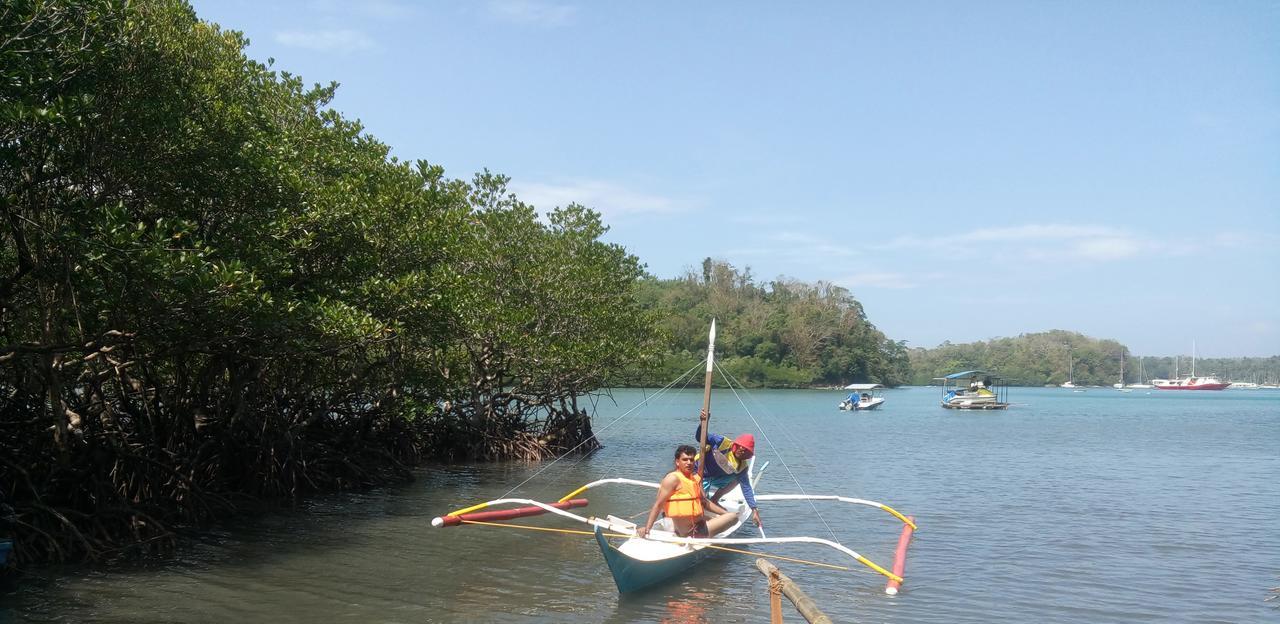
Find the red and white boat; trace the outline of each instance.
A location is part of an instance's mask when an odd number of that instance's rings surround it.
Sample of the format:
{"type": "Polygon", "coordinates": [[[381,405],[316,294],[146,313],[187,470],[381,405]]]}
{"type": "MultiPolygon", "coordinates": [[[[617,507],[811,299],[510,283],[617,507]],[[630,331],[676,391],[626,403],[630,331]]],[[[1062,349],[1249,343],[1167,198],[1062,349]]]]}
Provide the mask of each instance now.
{"type": "Polygon", "coordinates": [[[1171,380],[1157,379],[1152,381],[1155,388],[1163,390],[1222,390],[1228,387],[1230,383],[1221,381],[1217,378],[1212,376],[1189,376],[1181,379],[1171,380]]]}
{"type": "Polygon", "coordinates": [[[1163,390],[1223,390],[1230,386],[1230,382],[1224,382],[1213,376],[1204,376],[1196,377],[1195,372],[1195,345],[1193,340],[1192,370],[1191,375],[1180,379],[1156,379],[1151,381],[1155,388],[1163,390]]]}

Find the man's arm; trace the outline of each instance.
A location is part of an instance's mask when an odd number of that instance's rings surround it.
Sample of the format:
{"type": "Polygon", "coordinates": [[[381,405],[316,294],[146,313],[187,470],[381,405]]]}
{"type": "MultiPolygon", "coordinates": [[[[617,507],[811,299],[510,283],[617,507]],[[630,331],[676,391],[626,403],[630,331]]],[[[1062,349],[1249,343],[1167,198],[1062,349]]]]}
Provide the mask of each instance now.
{"type": "Polygon", "coordinates": [[[752,511],[752,518],[757,526],[762,526],[753,490],[750,482],[749,471],[745,469],[738,474],[738,480],[742,489],[743,496],[749,507],[752,511]]]}
{"type": "Polygon", "coordinates": [[[673,494],[678,484],[678,479],[674,473],[669,473],[660,483],[660,487],[654,503],[651,509],[644,527],[638,527],[636,531],[637,537],[645,538],[657,518],[657,514],[673,494]]]}
{"type": "MultiPolygon", "coordinates": [[[[724,440],[722,435],[707,431],[707,444],[710,448],[715,449],[720,447],[724,440]]],[[[705,412],[700,412],[700,423],[695,432],[694,440],[701,441],[702,432],[709,419],[709,413],[705,412]]]]}

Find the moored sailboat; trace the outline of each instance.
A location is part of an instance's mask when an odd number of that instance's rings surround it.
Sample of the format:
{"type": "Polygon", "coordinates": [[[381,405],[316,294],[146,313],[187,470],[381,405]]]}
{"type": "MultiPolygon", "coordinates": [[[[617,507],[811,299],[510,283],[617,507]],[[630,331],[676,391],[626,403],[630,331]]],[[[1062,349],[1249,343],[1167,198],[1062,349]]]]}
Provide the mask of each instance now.
{"type": "Polygon", "coordinates": [[[1147,389],[1154,388],[1152,384],[1147,382],[1145,377],[1144,360],[1141,356],[1139,362],[1139,383],[1129,384],[1129,387],[1135,389],[1147,389]]]}
{"type": "Polygon", "coordinates": [[[1068,361],[1069,369],[1068,380],[1060,385],[1061,388],[1074,389],[1078,387],[1074,383],[1073,360],[1070,345],[1065,345],[1067,348],[1068,361]]]}
{"type": "Polygon", "coordinates": [[[1120,370],[1118,383],[1112,385],[1114,388],[1121,392],[1131,392],[1130,388],[1126,387],[1124,372],[1124,352],[1122,348],[1120,352],[1120,370]]]}

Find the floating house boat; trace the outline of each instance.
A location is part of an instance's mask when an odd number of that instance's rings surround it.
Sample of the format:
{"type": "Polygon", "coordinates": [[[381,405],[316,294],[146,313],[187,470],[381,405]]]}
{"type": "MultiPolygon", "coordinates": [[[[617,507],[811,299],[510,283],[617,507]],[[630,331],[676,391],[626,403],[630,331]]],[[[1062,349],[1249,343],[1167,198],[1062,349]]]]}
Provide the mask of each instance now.
{"type": "Polygon", "coordinates": [[[975,409],[986,410],[1005,409],[1009,407],[1007,386],[1001,378],[990,373],[978,370],[971,370],[951,374],[934,380],[942,382],[942,407],[949,409],[975,409]]]}

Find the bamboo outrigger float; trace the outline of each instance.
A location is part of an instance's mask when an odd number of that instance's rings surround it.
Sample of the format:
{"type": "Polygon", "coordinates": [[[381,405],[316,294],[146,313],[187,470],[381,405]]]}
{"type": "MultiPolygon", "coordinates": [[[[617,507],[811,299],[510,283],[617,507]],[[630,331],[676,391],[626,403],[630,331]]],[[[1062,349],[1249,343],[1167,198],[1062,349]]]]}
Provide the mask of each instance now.
{"type": "MultiPolygon", "coordinates": [[[[733,488],[718,501],[725,510],[738,513],[736,522],[715,535],[706,538],[680,537],[656,524],[644,539],[636,535],[637,524],[610,514],[603,518],[580,515],[569,510],[588,506],[588,499],[577,497],[590,489],[606,485],[627,485],[658,490],[659,483],[625,478],[607,478],[588,483],[552,503],[520,498],[502,498],[464,508],[432,520],[433,527],[442,527],[466,524],[490,524],[498,521],[543,514],[551,514],[592,527],[590,531],[559,530],[570,533],[594,535],[620,593],[627,593],[660,583],[689,569],[705,556],[718,551],[743,552],[738,547],[749,545],[785,544],[814,544],[828,547],[868,567],[891,580],[902,583],[901,576],[889,571],[856,552],[835,541],[813,537],[766,537],[761,529],[761,537],[732,537],[750,518],[750,509],[740,488],[733,488]],[[482,509],[520,504],[518,508],[486,511],[482,509]],[[622,539],[617,546],[609,538],[622,539]]],[[[755,494],[756,501],[828,501],[873,507],[889,513],[914,530],[914,521],[888,506],[874,501],[834,495],[785,494],[755,494]]],[[[710,387],[714,361],[715,324],[713,320],[709,338],[703,408],[709,415],[710,387]]],[[[755,487],[768,465],[767,461],[756,471],[753,457],[749,466],[751,484],[755,487]]],[[[843,565],[818,564],[826,567],[849,569],[843,565]]],[[[704,426],[702,444],[704,449],[708,426],[704,426]]]]}

